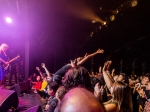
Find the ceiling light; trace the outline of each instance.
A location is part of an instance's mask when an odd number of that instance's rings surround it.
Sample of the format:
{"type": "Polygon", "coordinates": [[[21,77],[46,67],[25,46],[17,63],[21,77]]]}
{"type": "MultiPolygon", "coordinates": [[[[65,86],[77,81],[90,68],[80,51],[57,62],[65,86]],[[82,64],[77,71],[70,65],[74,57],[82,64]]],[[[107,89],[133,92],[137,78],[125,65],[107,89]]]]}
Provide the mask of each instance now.
{"type": "Polygon", "coordinates": [[[107,23],[105,20],[102,24],[102,25],[106,25],[107,23]]]}
{"type": "Polygon", "coordinates": [[[115,19],[115,15],[111,15],[110,17],[110,21],[114,21],[115,19]]]}
{"type": "Polygon", "coordinates": [[[137,6],[138,2],[137,0],[133,0],[132,2],[131,0],[131,7],[133,7],[137,6]]]}

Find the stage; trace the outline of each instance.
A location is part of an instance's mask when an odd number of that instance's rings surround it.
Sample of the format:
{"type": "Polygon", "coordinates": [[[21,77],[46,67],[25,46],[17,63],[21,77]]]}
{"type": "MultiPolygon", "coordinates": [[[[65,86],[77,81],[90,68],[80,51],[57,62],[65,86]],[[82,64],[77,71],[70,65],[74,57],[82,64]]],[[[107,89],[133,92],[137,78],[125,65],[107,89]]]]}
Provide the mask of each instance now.
{"type": "MultiPolygon", "coordinates": [[[[18,96],[19,102],[17,110],[14,111],[17,112],[22,112],[31,108],[35,106],[40,105],[42,108],[43,106],[44,105],[46,100],[42,98],[36,93],[33,92],[33,90],[28,90],[27,92],[19,94],[18,96]]],[[[12,87],[10,86],[4,86],[4,88],[1,88],[1,91],[7,90],[12,87]]],[[[8,111],[8,112],[12,112],[10,111],[12,110],[8,111]]],[[[13,91],[12,89],[11,91],[13,91]]]]}

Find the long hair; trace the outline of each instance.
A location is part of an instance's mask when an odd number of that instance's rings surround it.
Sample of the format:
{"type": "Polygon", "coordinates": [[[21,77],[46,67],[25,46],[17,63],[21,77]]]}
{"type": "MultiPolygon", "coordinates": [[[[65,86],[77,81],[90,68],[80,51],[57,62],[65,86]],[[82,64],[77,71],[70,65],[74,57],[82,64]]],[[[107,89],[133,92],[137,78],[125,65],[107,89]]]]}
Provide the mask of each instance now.
{"type": "Polygon", "coordinates": [[[129,85],[120,81],[116,81],[118,82],[115,82],[113,86],[114,86],[113,91],[113,100],[116,101],[117,101],[119,110],[119,112],[132,112],[133,111],[132,106],[132,95],[131,88],[128,86],[129,85]]]}
{"type": "Polygon", "coordinates": [[[74,67],[69,70],[68,71],[65,75],[64,77],[63,84],[66,89],[69,90],[72,88],[76,87],[80,87],[79,86],[87,89],[91,91],[91,85],[90,78],[88,72],[84,67],[78,66],[76,67],[74,67]]]}
{"type": "Polygon", "coordinates": [[[5,47],[6,50],[7,49],[10,47],[5,43],[3,43],[2,45],[1,43],[0,50],[0,55],[5,47]]]}

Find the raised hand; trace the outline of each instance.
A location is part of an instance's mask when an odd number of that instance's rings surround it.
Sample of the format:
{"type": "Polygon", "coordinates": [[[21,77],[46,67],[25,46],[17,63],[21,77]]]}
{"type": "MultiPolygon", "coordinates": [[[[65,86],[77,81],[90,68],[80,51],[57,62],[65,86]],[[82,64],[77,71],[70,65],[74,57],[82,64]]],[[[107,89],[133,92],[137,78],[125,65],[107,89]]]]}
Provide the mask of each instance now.
{"type": "Polygon", "coordinates": [[[112,61],[108,61],[104,63],[103,71],[105,71],[109,70],[110,67],[112,63],[112,61]]]}
{"type": "Polygon", "coordinates": [[[41,69],[39,67],[35,67],[37,68],[35,69],[39,71],[41,69]]]}
{"type": "Polygon", "coordinates": [[[95,52],[98,53],[104,53],[104,50],[103,49],[99,49],[95,52]]]}
{"type": "Polygon", "coordinates": [[[100,95],[102,95],[102,92],[104,88],[102,85],[101,87],[99,83],[97,83],[94,88],[94,96],[97,97],[100,95]]]}
{"type": "Polygon", "coordinates": [[[41,65],[44,69],[46,67],[45,64],[46,63],[41,63],[41,65]]]}
{"type": "Polygon", "coordinates": [[[84,58],[81,57],[79,57],[75,60],[77,60],[77,62],[79,62],[84,58]]]}
{"type": "Polygon", "coordinates": [[[87,57],[88,55],[88,53],[86,53],[83,58],[87,57]]]}
{"type": "Polygon", "coordinates": [[[140,96],[143,98],[145,97],[145,91],[143,89],[143,87],[142,89],[139,85],[137,88],[138,89],[136,89],[140,96]]]}
{"type": "Polygon", "coordinates": [[[77,66],[77,60],[76,59],[74,60],[70,60],[71,62],[71,66],[73,67],[77,66]]]}
{"type": "Polygon", "coordinates": [[[108,62],[109,61],[105,62],[103,67],[102,71],[106,71],[107,70],[108,62]]]}
{"type": "Polygon", "coordinates": [[[116,72],[115,71],[115,69],[112,69],[112,73],[116,72]]]}
{"type": "Polygon", "coordinates": [[[102,67],[100,65],[99,69],[99,73],[103,72],[102,71],[102,67]]]}

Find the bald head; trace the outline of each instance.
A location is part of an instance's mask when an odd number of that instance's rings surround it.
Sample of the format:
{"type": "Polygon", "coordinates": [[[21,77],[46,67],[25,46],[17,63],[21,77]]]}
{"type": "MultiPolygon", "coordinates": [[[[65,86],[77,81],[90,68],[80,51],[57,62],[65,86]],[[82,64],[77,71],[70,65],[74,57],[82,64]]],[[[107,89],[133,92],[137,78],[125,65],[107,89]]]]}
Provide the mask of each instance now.
{"type": "Polygon", "coordinates": [[[93,94],[85,89],[81,88],[75,88],[71,90],[64,96],[64,97],[61,104],[60,111],[61,112],[81,112],[79,111],[86,112],[104,112],[104,110],[102,104],[100,104],[98,100],[95,98],[93,94]]]}

